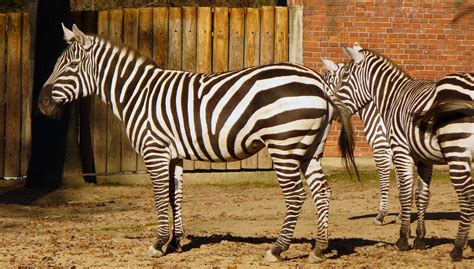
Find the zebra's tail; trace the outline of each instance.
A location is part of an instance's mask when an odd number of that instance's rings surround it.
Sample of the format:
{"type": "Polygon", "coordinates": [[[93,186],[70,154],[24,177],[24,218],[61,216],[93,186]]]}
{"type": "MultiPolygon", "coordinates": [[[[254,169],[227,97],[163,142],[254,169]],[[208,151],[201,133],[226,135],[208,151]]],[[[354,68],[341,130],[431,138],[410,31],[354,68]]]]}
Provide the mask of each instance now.
{"type": "Polygon", "coordinates": [[[414,116],[414,123],[419,126],[419,128],[425,131],[432,132],[435,127],[439,122],[440,120],[445,119],[450,116],[458,116],[462,117],[467,116],[474,116],[474,101],[470,100],[451,100],[453,101],[448,101],[436,103],[427,111],[423,113],[420,113],[414,116]]]}
{"type": "Polygon", "coordinates": [[[339,137],[339,150],[344,162],[344,166],[351,175],[352,168],[355,172],[358,180],[360,181],[360,178],[357,166],[356,165],[354,156],[355,142],[355,137],[354,133],[351,119],[352,115],[346,106],[335,96],[331,96],[330,99],[333,106],[335,110],[335,114],[338,120],[341,124],[341,129],[339,137]]]}

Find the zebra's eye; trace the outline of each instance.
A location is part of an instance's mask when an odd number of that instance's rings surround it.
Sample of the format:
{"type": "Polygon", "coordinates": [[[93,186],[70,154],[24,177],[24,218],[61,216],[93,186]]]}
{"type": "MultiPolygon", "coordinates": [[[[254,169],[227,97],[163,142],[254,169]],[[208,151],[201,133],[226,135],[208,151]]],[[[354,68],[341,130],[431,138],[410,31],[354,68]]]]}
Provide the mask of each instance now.
{"type": "Polygon", "coordinates": [[[71,67],[76,67],[79,63],[79,61],[73,61],[75,62],[70,62],[69,65],[71,67]]]}

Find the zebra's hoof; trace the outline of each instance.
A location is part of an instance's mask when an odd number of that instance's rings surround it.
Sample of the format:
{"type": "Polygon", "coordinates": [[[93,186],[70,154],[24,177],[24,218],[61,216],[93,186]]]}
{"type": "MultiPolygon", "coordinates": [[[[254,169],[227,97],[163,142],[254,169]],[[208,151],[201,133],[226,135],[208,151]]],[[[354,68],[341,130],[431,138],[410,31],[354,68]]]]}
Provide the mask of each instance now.
{"type": "Polygon", "coordinates": [[[280,262],[282,259],[280,255],[276,255],[272,253],[271,249],[269,249],[265,254],[263,260],[263,261],[268,262],[280,262]]]}
{"type": "Polygon", "coordinates": [[[166,253],[181,253],[183,252],[182,247],[179,240],[173,239],[172,239],[168,245],[166,251],[166,253]]]}
{"type": "Polygon", "coordinates": [[[454,247],[452,251],[450,253],[451,260],[454,262],[458,262],[462,261],[463,258],[462,253],[462,248],[460,248],[454,247]]]}
{"type": "Polygon", "coordinates": [[[327,259],[326,258],[322,253],[319,253],[317,254],[313,251],[312,250],[309,254],[308,259],[308,263],[312,263],[314,264],[316,263],[320,263],[327,259]]]}
{"type": "Polygon", "coordinates": [[[408,251],[410,248],[408,244],[408,243],[407,239],[404,239],[400,238],[396,241],[395,246],[401,251],[408,251]]]}
{"type": "Polygon", "coordinates": [[[382,226],[386,224],[383,219],[381,219],[375,218],[373,221],[374,224],[378,226],[382,226]]]}
{"type": "Polygon", "coordinates": [[[156,258],[158,258],[164,256],[164,254],[161,250],[157,250],[152,244],[149,248],[147,253],[149,257],[156,258]]]}
{"type": "Polygon", "coordinates": [[[421,250],[425,250],[426,248],[426,244],[423,239],[417,238],[414,240],[413,247],[414,249],[421,250]]]}

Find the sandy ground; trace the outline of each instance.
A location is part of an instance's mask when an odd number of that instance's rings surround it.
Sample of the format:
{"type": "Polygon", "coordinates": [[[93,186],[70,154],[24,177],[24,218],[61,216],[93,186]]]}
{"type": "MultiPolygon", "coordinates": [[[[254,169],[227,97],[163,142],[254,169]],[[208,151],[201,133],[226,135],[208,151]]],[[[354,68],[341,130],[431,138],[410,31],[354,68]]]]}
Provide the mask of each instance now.
{"type": "MultiPolygon", "coordinates": [[[[152,191],[149,186],[88,186],[62,188],[46,194],[25,191],[0,197],[4,201],[0,206],[0,267],[36,266],[124,267],[193,268],[298,268],[356,266],[375,268],[388,266],[403,267],[409,266],[464,267],[474,267],[474,254],[470,248],[464,251],[464,260],[460,263],[451,263],[448,256],[458,223],[458,206],[454,191],[447,180],[435,180],[432,185],[432,197],[427,218],[428,250],[399,252],[392,246],[397,238],[399,225],[394,223],[379,227],[372,224],[378,205],[378,189],[375,181],[362,184],[353,181],[339,180],[335,177],[329,182],[333,190],[330,214],[330,245],[324,262],[318,265],[307,264],[306,260],[315,234],[315,209],[310,199],[306,200],[290,249],[283,254],[284,259],[281,263],[270,264],[262,262],[262,256],[275,240],[284,216],[284,204],[279,187],[255,184],[204,185],[185,184],[184,220],[187,236],[183,243],[184,252],[171,254],[157,259],[146,257],[146,250],[153,241],[156,229],[152,191]]],[[[392,189],[390,222],[394,220],[398,206],[396,190],[392,189]]],[[[416,226],[412,223],[413,234],[416,226]]]]}

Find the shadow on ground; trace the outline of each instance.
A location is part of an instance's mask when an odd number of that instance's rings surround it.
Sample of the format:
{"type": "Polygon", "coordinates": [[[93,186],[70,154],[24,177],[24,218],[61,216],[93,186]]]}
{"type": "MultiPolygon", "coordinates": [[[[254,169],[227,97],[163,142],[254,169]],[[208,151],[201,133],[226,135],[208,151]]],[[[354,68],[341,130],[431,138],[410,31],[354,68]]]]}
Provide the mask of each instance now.
{"type": "MultiPolygon", "coordinates": [[[[277,239],[273,237],[244,237],[227,234],[225,235],[197,236],[193,235],[188,235],[187,237],[191,242],[183,246],[183,251],[188,251],[195,248],[199,248],[204,245],[213,244],[218,244],[224,241],[254,244],[273,244],[277,239]]],[[[372,246],[380,243],[389,244],[388,242],[378,241],[359,238],[336,238],[329,240],[329,246],[326,252],[331,252],[336,249],[337,254],[329,257],[331,259],[336,259],[342,256],[346,256],[357,252],[354,250],[359,247],[372,246]]],[[[292,240],[292,244],[310,244],[312,249],[314,246],[314,239],[300,238],[296,238],[292,240]]],[[[286,258],[290,260],[295,259],[299,259],[307,257],[308,255],[286,258]]]]}
{"type": "MultiPolygon", "coordinates": [[[[425,216],[425,220],[459,220],[460,214],[459,216],[459,212],[427,212],[425,216]]],[[[370,219],[374,218],[378,215],[376,214],[363,214],[365,215],[360,215],[354,216],[347,218],[350,220],[354,220],[370,218],[370,219]]],[[[412,222],[416,221],[417,217],[417,213],[411,213],[411,222],[412,222]]],[[[388,216],[395,216],[399,213],[389,213],[388,216]]],[[[394,223],[394,221],[392,222],[388,222],[390,223],[394,223]]]]}

